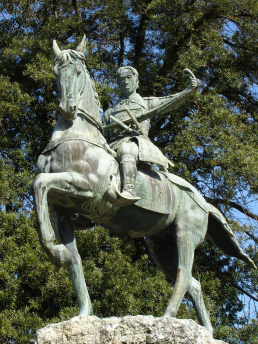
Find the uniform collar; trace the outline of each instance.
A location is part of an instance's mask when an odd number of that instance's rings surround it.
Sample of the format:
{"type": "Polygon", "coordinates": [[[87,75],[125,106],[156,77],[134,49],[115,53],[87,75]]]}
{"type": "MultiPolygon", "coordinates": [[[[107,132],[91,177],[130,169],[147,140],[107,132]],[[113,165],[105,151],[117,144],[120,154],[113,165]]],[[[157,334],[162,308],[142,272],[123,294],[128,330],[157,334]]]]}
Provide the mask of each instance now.
{"type": "Polygon", "coordinates": [[[131,103],[135,103],[140,105],[145,108],[147,108],[143,98],[137,93],[133,94],[130,98],[130,99],[123,96],[119,102],[118,103],[118,104],[125,103],[129,104],[131,101],[131,103]]]}

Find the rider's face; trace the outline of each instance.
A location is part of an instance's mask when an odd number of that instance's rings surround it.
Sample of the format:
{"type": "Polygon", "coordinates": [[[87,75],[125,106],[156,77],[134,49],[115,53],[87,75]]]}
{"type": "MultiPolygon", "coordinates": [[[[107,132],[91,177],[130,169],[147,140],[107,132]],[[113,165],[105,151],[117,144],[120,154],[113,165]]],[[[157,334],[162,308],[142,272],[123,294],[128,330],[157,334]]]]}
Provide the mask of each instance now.
{"type": "Polygon", "coordinates": [[[127,97],[136,92],[136,90],[138,86],[138,79],[135,75],[130,72],[128,72],[128,73],[120,75],[119,78],[119,84],[120,88],[124,95],[125,96],[127,97]]]}

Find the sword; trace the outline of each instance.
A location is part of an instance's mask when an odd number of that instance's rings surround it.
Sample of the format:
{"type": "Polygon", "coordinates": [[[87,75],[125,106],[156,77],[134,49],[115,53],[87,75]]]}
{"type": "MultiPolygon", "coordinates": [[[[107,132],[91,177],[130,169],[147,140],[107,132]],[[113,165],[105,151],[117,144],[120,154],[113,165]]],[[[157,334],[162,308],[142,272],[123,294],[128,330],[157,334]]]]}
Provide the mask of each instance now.
{"type": "Polygon", "coordinates": [[[136,126],[139,131],[140,131],[143,135],[142,130],[139,123],[136,118],[131,111],[126,105],[125,108],[125,109],[131,118],[133,122],[136,126]]]}
{"type": "Polygon", "coordinates": [[[128,126],[116,118],[114,116],[110,115],[110,119],[111,119],[123,128],[129,131],[130,132],[132,132],[135,131],[128,126]]]}

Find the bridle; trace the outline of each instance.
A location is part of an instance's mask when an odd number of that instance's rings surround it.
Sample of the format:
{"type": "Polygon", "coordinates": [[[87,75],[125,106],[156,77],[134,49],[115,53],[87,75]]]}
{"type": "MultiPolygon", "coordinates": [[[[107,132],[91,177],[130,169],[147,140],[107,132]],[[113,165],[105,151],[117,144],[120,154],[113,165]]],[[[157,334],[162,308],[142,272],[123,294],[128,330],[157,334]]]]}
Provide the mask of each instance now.
{"type": "MultiPolygon", "coordinates": [[[[90,112],[79,106],[79,104],[82,98],[86,86],[87,80],[86,81],[87,75],[91,83],[90,75],[82,59],[77,58],[77,60],[80,64],[84,73],[84,82],[81,88],[78,93],[78,95],[76,100],[77,110],[77,114],[78,112],[81,114],[87,119],[94,123],[103,135],[103,130],[102,126],[95,118],[90,112]]],[[[69,59],[61,66],[59,67],[62,68],[66,67],[70,64],[74,64],[73,63],[71,56],[71,51],[69,48],[67,52],[68,53],[69,59]]],[[[58,61],[59,56],[57,56],[56,59],[56,63],[60,63],[60,60],[58,61]]],[[[93,85],[90,86],[93,87],[93,85]]]]}

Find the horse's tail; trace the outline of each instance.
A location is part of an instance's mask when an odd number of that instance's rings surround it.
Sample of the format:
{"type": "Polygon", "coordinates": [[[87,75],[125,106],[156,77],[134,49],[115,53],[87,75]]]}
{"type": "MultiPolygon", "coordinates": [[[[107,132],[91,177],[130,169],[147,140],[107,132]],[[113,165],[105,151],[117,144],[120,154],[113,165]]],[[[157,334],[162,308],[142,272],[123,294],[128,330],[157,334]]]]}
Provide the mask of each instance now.
{"type": "Polygon", "coordinates": [[[228,255],[233,257],[238,258],[246,262],[246,263],[256,269],[256,265],[240,247],[234,234],[231,229],[226,220],[220,211],[210,204],[208,204],[209,212],[208,233],[211,237],[215,244],[228,255]]]}

